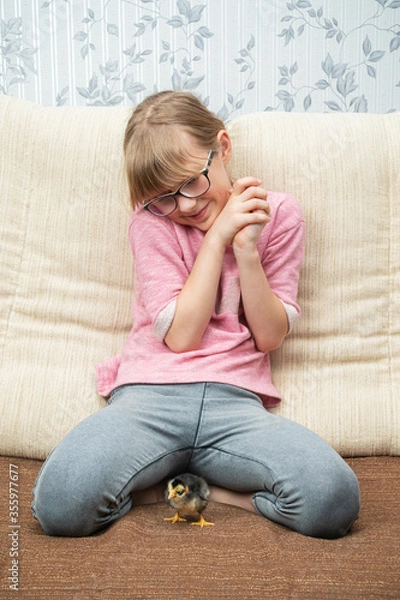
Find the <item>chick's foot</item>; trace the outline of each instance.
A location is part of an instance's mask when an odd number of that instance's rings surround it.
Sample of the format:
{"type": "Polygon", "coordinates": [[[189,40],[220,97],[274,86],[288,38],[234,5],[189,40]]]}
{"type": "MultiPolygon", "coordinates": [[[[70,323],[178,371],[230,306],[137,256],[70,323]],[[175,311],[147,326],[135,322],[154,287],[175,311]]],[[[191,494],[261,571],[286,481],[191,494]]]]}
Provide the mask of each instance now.
{"type": "Polygon", "coordinates": [[[186,519],[180,517],[179,512],[175,512],[177,513],[173,516],[175,517],[165,518],[164,519],[165,521],[169,521],[173,523],[182,522],[186,522],[186,519]]]}
{"type": "Polygon", "coordinates": [[[210,522],[207,522],[204,518],[202,514],[200,514],[199,520],[196,522],[192,522],[191,524],[196,526],[200,526],[202,528],[205,526],[214,526],[214,523],[210,522]]]}

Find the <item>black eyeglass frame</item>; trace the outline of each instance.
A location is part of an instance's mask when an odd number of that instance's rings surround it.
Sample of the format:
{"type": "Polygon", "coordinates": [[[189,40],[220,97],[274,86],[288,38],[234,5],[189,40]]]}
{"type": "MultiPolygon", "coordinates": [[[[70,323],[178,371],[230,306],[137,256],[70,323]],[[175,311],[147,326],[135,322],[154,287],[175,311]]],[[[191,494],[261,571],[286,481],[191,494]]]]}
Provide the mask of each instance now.
{"type": "Polygon", "coordinates": [[[209,152],[205,166],[198,175],[189,178],[183,182],[175,192],[168,193],[143,203],[143,208],[155,216],[164,217],[168,216],[176,210],[178,206],[178,201],[176,196],[180,195],[187,198],[198,198],[208,191],[211,185],[208,173],[213,159],[217,151],[213,149],[209,152]],[[181,191],[192,179],[201,175],[205,176],[208,182],[207,188],[199,194],[194,195],[190,195],[181,191]],[[174,199],[174,206],[168,213],[156,213],[151,210],[151,206],[155,203],[170,198],[174,199]]]}

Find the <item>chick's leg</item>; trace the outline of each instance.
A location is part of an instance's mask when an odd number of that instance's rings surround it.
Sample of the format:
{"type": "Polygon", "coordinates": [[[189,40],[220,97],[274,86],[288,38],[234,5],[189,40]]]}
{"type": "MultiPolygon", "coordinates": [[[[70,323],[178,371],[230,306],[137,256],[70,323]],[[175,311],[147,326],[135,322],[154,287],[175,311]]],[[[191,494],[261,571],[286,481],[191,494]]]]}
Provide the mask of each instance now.
{"type": "Polygon", "coordinates": [[[210,522],[207,522],[204,518],[202,514],[200,514],[199,519],[197,522],[193,522],[190,524],[194,525],[199,526],[203,528],[205,526],[214,526],[214,523],[210,522]]]}
{"type": "Polygon", "coordinates": [[[186,522],[186,519],[180,517],[179,512],[175,512],[177,513],[173,516],[175,517],[165,518],[163,519],[166,521],[170,521],[173,523],[182,522],[186,522]]]}

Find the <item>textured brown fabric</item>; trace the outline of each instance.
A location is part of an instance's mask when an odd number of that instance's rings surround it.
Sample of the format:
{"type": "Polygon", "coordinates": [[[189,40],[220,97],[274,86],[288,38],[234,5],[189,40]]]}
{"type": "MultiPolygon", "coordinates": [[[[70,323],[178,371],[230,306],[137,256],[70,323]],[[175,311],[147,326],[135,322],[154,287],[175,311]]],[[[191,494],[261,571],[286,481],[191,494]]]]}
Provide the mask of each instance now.
{"type": "Polygon", "coordinates": [[[329,541],[305,537],[237,508],[211,503],[206,512],[206,518],[215,522],[215,527],[201,530],[184,523],[174,525],[163,521],[163,517],[170,516],[171,508],[163,504],[137,508],[106,531],[89,538],[52,538],[45,535],[30,514],[31,490],[41,462],[14,458],[0,458],[0,529],[1,567],[0,598],[93,600],[102,599],[157,600],[182,598],[186,600],[309,599],[400,599],[400,457],[374,457],[348,460],[360,479],[362,498],[361,514],[351,533],[343,539],[329,541]],[[8,589],[13,538],[9,535],[16,526],[9,521],[9,464],[18,466],[18,567],[19,593],[8,589]]]}

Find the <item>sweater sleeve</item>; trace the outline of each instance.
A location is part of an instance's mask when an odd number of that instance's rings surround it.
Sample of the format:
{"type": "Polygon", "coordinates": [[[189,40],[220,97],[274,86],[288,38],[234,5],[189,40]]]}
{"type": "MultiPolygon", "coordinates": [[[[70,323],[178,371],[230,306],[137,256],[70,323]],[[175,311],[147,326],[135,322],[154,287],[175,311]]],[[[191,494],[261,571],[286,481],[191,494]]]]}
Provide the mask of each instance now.
{"type": "Polygon", "coordinates": [[[271,288],[276,295],[282,302],[287,313],[290,331],[296,319],[300,313],[300,308],[297,302],[298,287],[301,268],[303,260],[305,243],[305,225],[301,209],[298,203],[292,196],[285,194],[271,194],[269,198],[272,214],[270,225],[265,234],[268,238],[260,250],[264,270],[271,288]]]}
{"type": "Polygon", "coordinates": [[[182,251],[171,222],[167,219],[157,218],[140,209],[133,214],[129,233],[135,268],[135,297],[141,309],[152,324],[156,338],[162,342],[172,322],[175,311],[176,300],[188,276],[188,270],[184,262],[182,251]]]}

